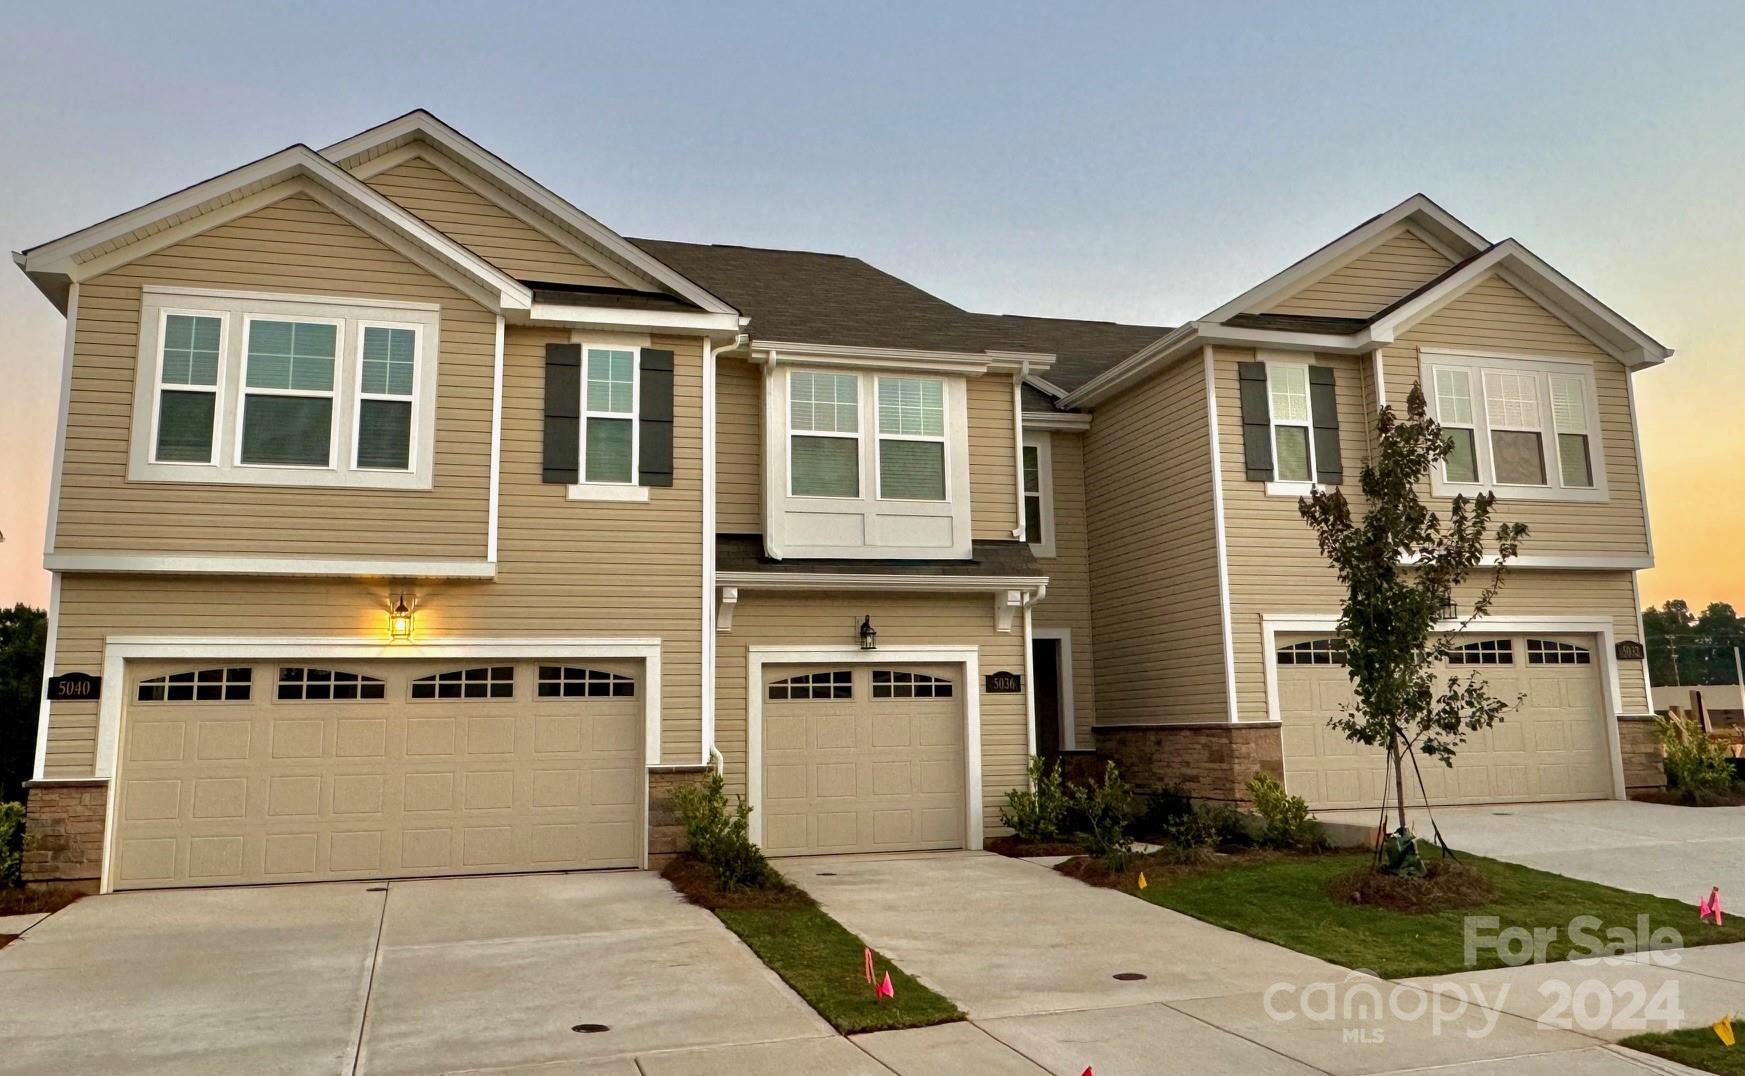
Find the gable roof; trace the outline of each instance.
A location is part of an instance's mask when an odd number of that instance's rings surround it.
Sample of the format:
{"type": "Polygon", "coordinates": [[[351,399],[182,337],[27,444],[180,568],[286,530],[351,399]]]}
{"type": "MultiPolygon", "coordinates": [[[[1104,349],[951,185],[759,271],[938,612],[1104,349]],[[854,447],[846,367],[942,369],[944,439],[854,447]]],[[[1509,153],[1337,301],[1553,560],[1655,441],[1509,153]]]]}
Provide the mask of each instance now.
{"type": "Polygon", "coordinates": [[[1057,359],[1046,375],[1048,384],[1069,393],[1110,367],[1172,331],[1172,327],[1129,324],[1102,321],[1011,315],[983,315],[976,315],[1006,348],[1014,350],[1038,350],[1052,352],[1057,359]]]}
{"type": "Polygon", "coordinates": [[[64,313],[68,283],[97,271],[109,255],[124,251],[135,258],[182,235],[188,228],[204,228],[267,203],[286,182],[302,180],[331,200],[329,207],[413,246],[432,270],[454,282],[492,309],[529,309],[531,290],[301,143],[15,255],[13,260],[64,313]]]}
{"type": "Polygon", "coordinates": [[[321,155],[349,169],[369,159],[422,139],[481,173],[504,193],[547,218],[596,255],[603,254],[661,290],[667,290],[709,313],[733,313],[732,308],[719,297],[628,240],[426,110],[417,109],[324,148],[321,155]]]}

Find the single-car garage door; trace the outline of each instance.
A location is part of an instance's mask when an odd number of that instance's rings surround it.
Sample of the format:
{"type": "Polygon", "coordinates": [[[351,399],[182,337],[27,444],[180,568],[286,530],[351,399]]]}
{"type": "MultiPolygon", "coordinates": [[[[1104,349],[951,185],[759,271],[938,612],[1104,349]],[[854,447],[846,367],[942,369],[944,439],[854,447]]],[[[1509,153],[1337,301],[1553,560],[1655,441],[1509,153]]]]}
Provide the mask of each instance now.
{"type": "MultiPolygon", "coordinates": [[[[1510,703],[1525,696],[1496,726],[1470,736],[1451,769],[1420,755],[1417,763],[1432,803],[1482,803],[1610,797],[1613,793],[1613,764],[1607,724],[1610,719],[1593,636],[1463,636],[1445,674],[1483,673],[1494,696],[1510,703]]],[[[1385,760],[1380,750],[1357,746],[1326,724],[1354,699],[1338,640],[1325,637],[1282,637],[1275,658],[1287,789],[1317,807],[1373,807],[1382,802],[1385,760]]],[[[1407,769],[1408,803],[1418,798],[1415,776],[1407,769]]]]}
{"type": "Polygon", "coordinates": [[[115,889],[634,866],[640,862],[644,792],[639,662],[425,662],[321,663],[230,664],[130,663],[119,760],[111,877],[115,889]]]}
{"type": "Polygon", "coordinates": [[[764,671],[762,779],[763,847],[772,855],[958,848],[963,846],[965,826],[964,686],[958,666],[770,666],[764,671]]]}

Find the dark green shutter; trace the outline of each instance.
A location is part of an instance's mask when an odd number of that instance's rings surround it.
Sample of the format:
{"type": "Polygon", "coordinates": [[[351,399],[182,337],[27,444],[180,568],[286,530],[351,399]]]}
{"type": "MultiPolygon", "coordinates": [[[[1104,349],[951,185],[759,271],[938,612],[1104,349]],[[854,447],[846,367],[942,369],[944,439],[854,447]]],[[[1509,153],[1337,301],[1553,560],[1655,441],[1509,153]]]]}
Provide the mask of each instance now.
{"type": "Polygon", "coordinates": [[[1243,362],[1238,364],[1238,371],[1246,477],[1252,481],[1269,481],[1274,475],[1266,367],[1263,362],[1243,362]]]}
{"type": "Polygon", "coordinates": [[[1328,484],[1341,484],[1343,479],[1334,373],[1332,368],[1321,366],[1310,366],[1308,372],[1315,460],[1316,481],[1328,484]]]}
{"type": "Polygon", "coordinates": [[[542,480],[547,483],[573,484],[578,482],[581,387],[581,345],[552,343],[546,345],[542,480]]]}
{"type": "Polygon", "coordinates": [[[643,348],[640,352],[640,400],[639,404],[640,444],[638,465],[639,483],[644,486],[670,487],[673,483],[673,386],[674,353],[669,350],[643,348]]]}

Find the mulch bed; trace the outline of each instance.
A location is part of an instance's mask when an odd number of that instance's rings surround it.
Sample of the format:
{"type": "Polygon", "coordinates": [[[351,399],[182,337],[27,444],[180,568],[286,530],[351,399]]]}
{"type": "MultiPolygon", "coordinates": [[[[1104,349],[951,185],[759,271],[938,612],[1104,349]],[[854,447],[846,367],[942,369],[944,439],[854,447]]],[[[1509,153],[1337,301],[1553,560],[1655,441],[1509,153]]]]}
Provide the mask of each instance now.
{"type": "Polygon", "coordinates": [[[1630,795],[1631,800],[1677,806],[1702,807],[1745,806],[1745,790],[1736,791],[1718,796],[1707,796],[1695,801],[1686,798],[1684,794],[1678,790],[1669,789],[1635,792],[1630,795]]]}
{"type": "Polygon", "coordinates": [[[1085,854],[1082,845],[1071,841],[1026,841],[1010,836],[1000,836],[987,841],[984,846],[986,851],[1013,858],[1046,857],[1066,855],[1075,856],[1085,854]]]}
{"type": "Polygon", "coordinates": [[[1335,878],[1328,884],[1328,894],[1332,899],[1355,905],[1381,907],[1412,914],[1422,914],[1450,909],[1482,906],[1496,898],[1496,885],[1476,869],[1456,860],[1436,858],[1426,861],[1426,873],[1422,878],[1387,874],[1367,866],[1335,878]]]}
{"type": "Polygon", "coordinates": [[[0,934],[0,949],[4,948],[10,943],[16,939],[17,935],[0,934]]]}
{"type": "Polygon", "coordinates": [[[687,901],[709,910],[734,909],[799,908],[812,906],[816,903],[810,895],[786,882],[772,868],[770,886],[761,889],[746,888],[725,890],[719,888],[709,867],[701,861],[689,855],[682,855],[669,862],[660,873],[687,901]]]}
{"type": "Polygon", "coordinates": [[[26,887],[0,888],[0,916],[56,912],[87,895],[86,891],[70,886],[44,885],[26,887]]]}

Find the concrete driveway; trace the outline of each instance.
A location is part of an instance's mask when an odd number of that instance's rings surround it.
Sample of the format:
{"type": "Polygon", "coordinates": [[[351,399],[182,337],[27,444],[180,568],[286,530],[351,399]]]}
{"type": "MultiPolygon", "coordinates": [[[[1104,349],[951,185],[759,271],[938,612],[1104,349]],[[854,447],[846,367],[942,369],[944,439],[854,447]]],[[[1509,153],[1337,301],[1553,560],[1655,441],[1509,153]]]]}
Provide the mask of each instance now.
{"type": "MultiPolygon", "coordinates": [[[[1434,816],[1451,847],[1616,887],[1695,903],[1715,885],[1745,911],[1745,807],[1693,808],[1630,801],[1602,800],[1577,802],[1438,808],[1434,816]]],[[[1339,820],[1375,825],[1375,811],[1335,813],[1339,820]]],[[[1430,828],[1421,809],[1408,813],[1415,832],[1428,836],[1430,828]]]]}
{"type": "Polygon", "coordinates": [[[730,1071],[764,1062],[831,1070],[839,1050],[855,1065],[869,1059],[839,1037],[710,914],[686,904],[655,874],[627,872],[129,893],[88,898],[52,916],[0,952],[0,1073],[421,1073],[530,1068],[591,1076],[730,1071]],[[574,1033],[579,1024],[604,1024],[607,1032],[574,1033]]]}
{"type": "Polygon", "coordinates": [[[1372,1017],[1345,1000],[1360,991],[1383,989],[1404,1013],[1432,1005],[1429,991],[1419,984],[1387,984],[1276,946],[1214,927],[1117,892],[1091,888],[1033,863],[979,853],[912,854],[776,860],[783,873],[813,894],[825,910],[918,978],[958,1003],[972,1019],[968,1024],[858,1036],[856,1044],[897,1072],[1078,1076],[1090,1065],[1098,1076],[1239,1072],[1256,1074],[1393,1073],[1433,1069],[1441,1076],[1518,1073],[1594,1076],[1666,1072],[1593,1036],[1536,1026],[1534,1020],[1472,1006],[1441,1021],[1384,1014],[1372,1017]],[[1303,988],[1319,985],[1337,1001],[1335,1018],[1319,1019],[1303,988]],[[1146,976],[1129,982],[1112,977],[1124,971],[1146,976]],[[1267,992],[1284,987],[1269,1006],[1267,992]]]}

